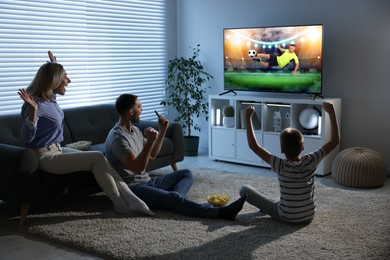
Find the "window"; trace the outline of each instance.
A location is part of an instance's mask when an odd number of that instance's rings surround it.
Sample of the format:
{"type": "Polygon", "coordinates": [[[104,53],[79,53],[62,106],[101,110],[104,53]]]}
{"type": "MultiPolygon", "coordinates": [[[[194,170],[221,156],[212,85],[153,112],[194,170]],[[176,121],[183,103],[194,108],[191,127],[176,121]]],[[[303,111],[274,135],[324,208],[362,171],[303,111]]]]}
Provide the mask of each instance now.
{"type": "Polygon", "coordinates": [[[20,113],[20,108],[23,102],[17,94],[17,90],[28,86],[40,66],[48,60],[47,51],[51,50],[57,57],[57,61],[64,66],[72,82],[67,88],[66,95],[57,99],[62,108],[105,103],[113,103],[118,96],[123,93],[131,93],[139,96],[144,108],[143,119],[155,119],[153,109],[163,113],[166,109],[159,104],[165,95],[166,51],[166,0],[81,0],[67,1],[61,0],[21,1],[1,0],[0,8],[0,114],[20,113]]]}

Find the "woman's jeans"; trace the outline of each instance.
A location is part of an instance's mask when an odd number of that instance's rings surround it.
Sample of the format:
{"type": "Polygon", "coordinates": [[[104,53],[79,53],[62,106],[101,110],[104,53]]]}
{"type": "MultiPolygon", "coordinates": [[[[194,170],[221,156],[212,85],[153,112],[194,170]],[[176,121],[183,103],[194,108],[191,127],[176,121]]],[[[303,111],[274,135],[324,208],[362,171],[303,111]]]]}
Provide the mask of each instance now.
{"type": "Polygon", "coordinates": [[[219,209],[205,204],[201,204],[185,199],[192,185],[193,181],[193,175],[191,171],[186,169],[182,169],[156,178],[147,183],[136,184],[129,186],[133,193],[146,203],[150,209],[155,210],[155,209],[172,211],[179,214],[195,217],[208,218],[216,218],[218,214],[219,209]]]}

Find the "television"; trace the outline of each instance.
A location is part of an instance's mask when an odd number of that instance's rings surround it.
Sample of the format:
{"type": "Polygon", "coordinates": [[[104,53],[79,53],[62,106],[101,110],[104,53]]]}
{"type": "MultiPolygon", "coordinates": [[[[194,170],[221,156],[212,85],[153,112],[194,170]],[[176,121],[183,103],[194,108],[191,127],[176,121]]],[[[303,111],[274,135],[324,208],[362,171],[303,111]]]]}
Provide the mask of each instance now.
{"type": "Polygon", "coordinates": [[[323,37],[323,24],[311,25],[277,26],[267,27],[241,28],[228,28],[223,30],[224,42],[224,87],[225,93],[231,91],[256,91],[282,93],[300,93],[320,95],[322,92],[322,59],[323,37]]]}

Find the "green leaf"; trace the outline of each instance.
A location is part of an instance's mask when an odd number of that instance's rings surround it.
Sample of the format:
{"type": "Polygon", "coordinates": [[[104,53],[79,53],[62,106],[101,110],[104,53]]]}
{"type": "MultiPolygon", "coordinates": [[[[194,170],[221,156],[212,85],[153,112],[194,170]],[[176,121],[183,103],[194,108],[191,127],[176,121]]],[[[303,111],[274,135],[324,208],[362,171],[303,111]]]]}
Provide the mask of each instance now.
{"type": "Polygon", "coordinates": [[[208,120],[208,102],[206,96],[206,89],[210,88],[209,86],[205,88],[202,86],[214,77],[204,71],[204,67],[198,59],[200,51],[200,43],[196,47],[192,48],[193,53],[191,58],[186,58],[182,57],[173,59],[169,61],[168,66],[166,85],[167,89],[166,91],[167,95],[166,100],[160,102],[161,105],[173,107],[177,112],[177,116],[173,121],[180,123],[189,137],[191,134],[191,129],[200,131],[200,127],[196,124],[194,122],[193,118],[203,116],[208,120]]]}

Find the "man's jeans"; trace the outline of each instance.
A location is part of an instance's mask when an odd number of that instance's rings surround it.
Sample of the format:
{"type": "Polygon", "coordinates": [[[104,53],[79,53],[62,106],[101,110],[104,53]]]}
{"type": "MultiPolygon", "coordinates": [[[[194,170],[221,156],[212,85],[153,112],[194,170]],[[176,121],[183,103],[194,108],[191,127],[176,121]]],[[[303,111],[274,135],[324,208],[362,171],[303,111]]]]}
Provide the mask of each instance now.
{"type": "Polygon", "coordinates": [[[186,169],[182,169],[156,178],[147,183],[133,185],[129,186],[133,193],[141,199],[153,210],[166,210],[185,215],[194,217],[211,218],[216,218],[218,214],[219,209],[211,206],[194,202],[186,199],[187,194],[191,187],[193,182],[193,175],[191,171],[186,169]]]}

